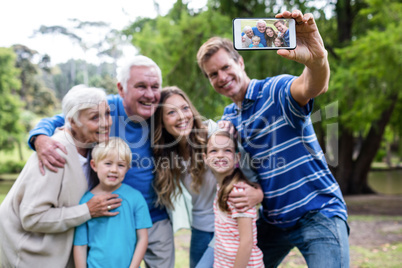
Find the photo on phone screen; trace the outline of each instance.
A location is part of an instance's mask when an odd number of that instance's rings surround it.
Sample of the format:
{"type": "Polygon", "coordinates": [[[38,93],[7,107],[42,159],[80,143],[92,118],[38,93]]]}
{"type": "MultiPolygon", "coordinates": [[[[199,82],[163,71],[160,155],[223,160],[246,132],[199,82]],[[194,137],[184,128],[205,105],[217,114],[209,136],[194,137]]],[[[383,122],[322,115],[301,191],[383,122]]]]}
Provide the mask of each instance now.
{"type": "Polygon", "coordinates": [[[236,50],[270,50],[287,49],[291,50],[296,48],[296,42],[295,21],[294,19],[274,18],[235,18],[233,21],[233,42],[236,50]]]}

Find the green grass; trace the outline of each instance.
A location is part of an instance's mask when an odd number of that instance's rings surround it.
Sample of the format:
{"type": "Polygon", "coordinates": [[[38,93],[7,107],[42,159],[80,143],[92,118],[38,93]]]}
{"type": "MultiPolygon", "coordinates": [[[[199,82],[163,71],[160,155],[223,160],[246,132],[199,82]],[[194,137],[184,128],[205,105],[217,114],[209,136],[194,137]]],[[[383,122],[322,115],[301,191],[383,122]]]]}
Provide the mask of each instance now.
{"type": "MultiPolygon", "coordinates": [[[[350,246],[350,254],[352,257],[350,265],[351,268],[376,268],[380,267],[385,268],[397,268],[401,267],[402,259],[402,243],[398,243],[396,244],[384,244],[377,248],[368,248],[360,246],[350,246]]],[[[293,249],[278,268],[303,268],[307,267],[307,266],[301,254],[297,249],[293,249]]]]}
{"type": "Polygon", "coordinates": [[[191,230],[184,229],[177,231],[175,234],[175,268],[184,268],[189,267],[189,247],[191,234],[191,230]]]}
{"type": "MultiPolygon", "coordinates": [[[[175,268],[188,268],[189,266],[189,247],[190,241],[191,231],[187,229],[181,229],[175,233],[175,268]]],[[[145,268],[145,265],[143,261],[142,261],[140,266],[145,268]]]]}
{"type": "Polygon", "coordinates": [[[401,267],[402,259],[402,243],[392,244],[385,244],[378,248],[370,249],[364,247],[352,246],[351,245],[350,250],[357,253],[357,258],[351,265],[351,267],[371,268],[384,267],[401,267]]]}
{"type": "Polygon", "coordinates": [[[402,220],[402,216],[393,216],[375,215],[350,215],[349,214],[348,219],[349,222],[354,221],[363,221],[367,222],[378,221],[400,221],[402,220]]]}

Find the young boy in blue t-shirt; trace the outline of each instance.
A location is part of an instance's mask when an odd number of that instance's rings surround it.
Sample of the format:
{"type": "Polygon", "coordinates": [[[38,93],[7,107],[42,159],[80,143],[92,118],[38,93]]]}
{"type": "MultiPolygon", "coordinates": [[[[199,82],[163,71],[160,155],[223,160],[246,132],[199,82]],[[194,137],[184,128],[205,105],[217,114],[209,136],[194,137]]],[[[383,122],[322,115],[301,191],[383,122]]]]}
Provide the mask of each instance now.
{"type": "Polygon", "coordinates": [[[253,36],[251,40],[252,40],[252,44],[249,45],[249,48],[254,48],[263,47],[263,44],[260,43],[261,39],[261,38],[257,36],[253,36]]]}
{"type": "Polygon", "coordinates": [[[108,207],[109,210],[113,209],[114,212],[120,212],[115,216],[94,218],[79,226],[75,229],[74,246],[74,260],[76,267],[138,267],[143,258],[148,245],[148,228],[152,227],[152,222],[149,213],[148,207],[141,193],[128,185],[122,183],[126,173],[130,167],[132,158],[131,151],[127,144],[122,139],[115,137],[111,137],[108,142],[99,144],[92,150],[92,159],[90,163],[93,170],[97,173],[99,180],[99,184],[85,194],[79,203],[84,203],[97,194],[109,193],[118,194],[122,200],[121,206],[114,208],[108,207]]]}

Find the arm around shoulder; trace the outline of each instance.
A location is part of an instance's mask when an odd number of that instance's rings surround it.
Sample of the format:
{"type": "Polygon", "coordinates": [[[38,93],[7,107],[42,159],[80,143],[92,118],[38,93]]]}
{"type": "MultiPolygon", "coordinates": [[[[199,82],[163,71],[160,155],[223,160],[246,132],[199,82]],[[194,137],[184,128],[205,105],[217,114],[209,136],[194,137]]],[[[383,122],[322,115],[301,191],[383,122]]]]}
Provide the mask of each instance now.
{"type": "Polygon", "coordinates": [[[64,116],[61,114],[49,118],[45,118],[39,121],[39,122],[35,127],[35,128],[30,131],[28,141],[28,145],[29,145],[31,149],[35,150],[35,146],[31,143],[34,136],[42,135],[51,136],[53,135],[56,128],[59,127],[63,126],[65,122],[64,120],[64,116]]]}
{"type": "Polygon", "coordinates": [[[43,119],[38,123],[34,129],[30,131],[30,135],[28,139],[28,144],[30,148],[37,151],[39,159],[39,166],[41,174],[44,175],[45,171],[44,167],[48,168],[50,171],[57,172],[58,168],[62,168],[65,163],[64,159],[54,150],[57,148],[61,149],[64,153],[68,153],[67,152],[64,146],[58,142],[49,138],[54,134],[57,127],[63,126],[65,122],[62,113],[51,118],[47,118],[43,119]]]}

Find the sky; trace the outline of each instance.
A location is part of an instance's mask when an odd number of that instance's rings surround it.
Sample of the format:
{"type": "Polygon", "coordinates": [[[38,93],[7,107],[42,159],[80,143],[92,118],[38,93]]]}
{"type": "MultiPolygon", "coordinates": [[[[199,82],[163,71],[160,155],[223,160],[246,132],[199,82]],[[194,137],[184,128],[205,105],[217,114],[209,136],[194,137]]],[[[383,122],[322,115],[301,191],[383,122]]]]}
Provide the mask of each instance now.
{"type": "MultiPolygon", "coordinates": [[[[155,18],[157,14],[154,7],[154,1],[148,0],[35,0],[5,0],[1,3],[0,16],[0,47],[9,47],[15,44],[22,44],[36,51],[42,55],[46,53],[50,56],[53,64],[65,62],[72,58],[79,59],[83,59],[96,64],[98,60],[95,51],[89,51],[85,54],[80,47],[65,36],[61,35],[38,35],[32,37],[35,30],[39,29],[41,25],[50,26],[57,25],[67,27],[73,23],[69,19],[77,19],[81,21],[102,21],[110,24],[110,27],[115,29],[120,30],[134,22],[138,16],[155,18]]],[[[161,15],[165,15],[171,8],[176,0],[158,0],[161,15]]],[[[200,8],[206,5],[206,0],[194,0],[190,2],[190,7],[200,8]]],[[[135,49],[130,44],[124,48],[124,53],[137,53],[135,49]]],[[[88,36],[84,36],[83,40],[89,43],[94,43],[95,38],[101,38],[101,36],[95,37],[88,36]]]]}

